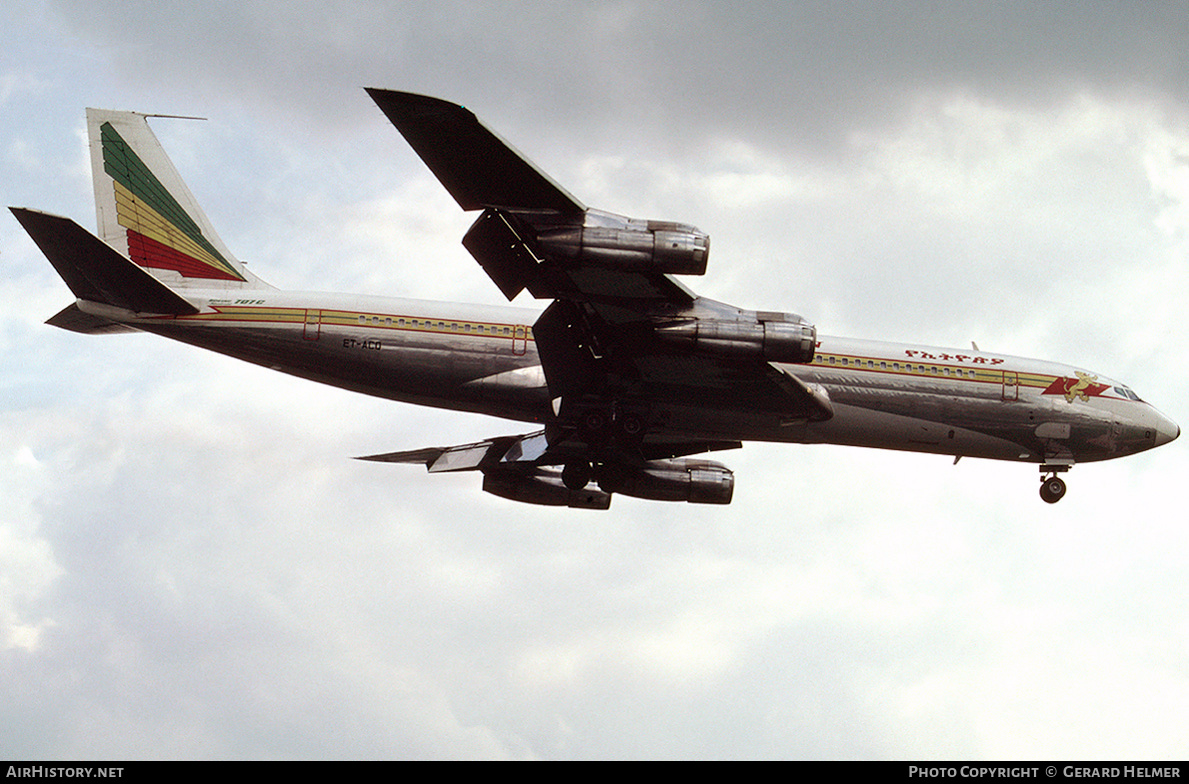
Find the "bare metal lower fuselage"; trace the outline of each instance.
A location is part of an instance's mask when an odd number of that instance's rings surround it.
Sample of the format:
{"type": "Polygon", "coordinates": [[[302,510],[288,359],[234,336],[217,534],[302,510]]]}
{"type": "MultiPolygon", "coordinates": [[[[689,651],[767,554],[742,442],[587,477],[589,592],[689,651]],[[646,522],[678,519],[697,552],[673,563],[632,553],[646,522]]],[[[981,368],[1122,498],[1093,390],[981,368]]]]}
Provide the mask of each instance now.
{"type": "MultiPolygon", "coordinates": [[[[1059,465],[1108,459],[1142,451],[1176,438],[1178,426],[1116,382],[1067,365],[988,353],[822,336],[813,364],[783,365],[782,369],[827,394],[835,413],[828,421],[779,420],[769,415],[720,405],[700,406],[689,399],[660,403],[656,415],[666,419],[668,432],[680,436],[683,427],[703,439],[840,444],[1059,465]]],[[[389,399],[528,422],[547,422],[551,403],[530,327],[539,314],[531,310],[373,297],[269,292],[247,299],[228,297],[226,291],[187,292],[187,298],[201,309],[193,316],[141,317],[106,306],[79,302],[88,313],[307,379],[389,399]]]]}

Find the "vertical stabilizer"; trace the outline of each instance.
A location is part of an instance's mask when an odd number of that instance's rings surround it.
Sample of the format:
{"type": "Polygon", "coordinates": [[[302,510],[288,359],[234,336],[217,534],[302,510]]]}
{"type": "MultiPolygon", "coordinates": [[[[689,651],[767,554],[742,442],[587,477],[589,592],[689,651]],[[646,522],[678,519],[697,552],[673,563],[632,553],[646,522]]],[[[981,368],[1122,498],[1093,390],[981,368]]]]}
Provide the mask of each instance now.
{"type": "Polygon", "coordinates": [[[147,124],[147,114],[86,109],[99,235],[104,241],[170,288],[203,288],[254,289],[268,286],[246,270],[224,245],[147,124]]]}

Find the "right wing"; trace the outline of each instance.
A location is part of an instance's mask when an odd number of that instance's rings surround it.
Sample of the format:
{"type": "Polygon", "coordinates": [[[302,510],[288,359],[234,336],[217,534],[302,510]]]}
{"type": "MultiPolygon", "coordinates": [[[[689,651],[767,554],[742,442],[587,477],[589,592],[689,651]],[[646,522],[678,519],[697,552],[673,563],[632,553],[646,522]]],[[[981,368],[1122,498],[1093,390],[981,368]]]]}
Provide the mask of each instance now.
{"type": "MultiPolygon", "coordinates": [[[[734,475],[722,465],[708,460],[686,458],[641,460],[634,464],[602,469],[596,483],[590,483],[588,476],[576,482],[567,474],[574,459],[574,445],[564,442],[551,444],[544,430],[519,436],[505,436],[465,445],[428,448],[365,456],[357,459],[379,462],[422,464],[431,472],[481,471],[484,476],[482,490],[504,498],[532,504],[606,510],[609,506],[613,492],[657,500],[720,504],[729,503],[733,493],[734,475]]],[[[737,444],[704,445],[701,450],[738,447],[737,444]]]]}
{"type": "Polygon", "coordinates": [[[549,447],[542,431],[521,436],[506,436],[475,443],[448,447],[436,447],[365,456],[357,459],[380,462],[424,464],[430,473],[480,470],[484,474],[483,490],[511,500],[543,505],[598,509],[609,509],[611,494],[591,486],[574,489],[568,488],[562,478],[561,470],[538,461],[551,459],[544,456],[549,447]]]}

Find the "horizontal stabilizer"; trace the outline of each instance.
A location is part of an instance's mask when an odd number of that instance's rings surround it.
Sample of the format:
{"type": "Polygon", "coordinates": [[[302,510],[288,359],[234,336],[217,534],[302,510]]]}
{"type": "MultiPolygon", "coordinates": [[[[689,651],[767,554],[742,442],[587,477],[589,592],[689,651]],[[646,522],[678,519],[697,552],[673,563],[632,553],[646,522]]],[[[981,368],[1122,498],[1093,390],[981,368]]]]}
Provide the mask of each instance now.
{"type": "Polygon", "coordinates": [[[367,92],[448,191],[465,211],[497,206],[510,209],[547,210],[570,214],[584,212],[585,206],[509,144],[488,128],[471,112],[462,106],[439,99],[410,93],[368,88],[367,92]]]}
{"type": "Polygon", "coordinates": [[[48,324],[66,330],[84,334],[108,334],[136,332],[135,328],[94,315],[83,312],[77,303],[73,303],[45,322],[48,324]]]}
{"type": "Polygon", "coordinates": [[[9,208],[78,299],[107,304],[134,312],[183,315],[197,313],[198,309],[70,219],[28,209],[9,208]]]}

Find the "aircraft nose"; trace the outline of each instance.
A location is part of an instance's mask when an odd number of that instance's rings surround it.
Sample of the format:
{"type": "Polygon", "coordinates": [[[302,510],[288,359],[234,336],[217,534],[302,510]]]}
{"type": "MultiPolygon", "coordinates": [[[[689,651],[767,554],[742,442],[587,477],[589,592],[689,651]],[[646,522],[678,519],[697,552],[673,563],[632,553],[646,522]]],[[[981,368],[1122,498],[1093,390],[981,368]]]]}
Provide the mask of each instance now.
{"type": "Polygon", "coordinates": [[[1155,446],[1159,446],[1171,442],[1180,436],[1180,428],[1176,423],[1161,414],[1159,417],[1159,423],[1156,428],[1155,446]]]}

